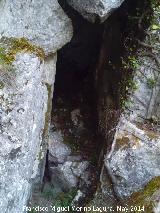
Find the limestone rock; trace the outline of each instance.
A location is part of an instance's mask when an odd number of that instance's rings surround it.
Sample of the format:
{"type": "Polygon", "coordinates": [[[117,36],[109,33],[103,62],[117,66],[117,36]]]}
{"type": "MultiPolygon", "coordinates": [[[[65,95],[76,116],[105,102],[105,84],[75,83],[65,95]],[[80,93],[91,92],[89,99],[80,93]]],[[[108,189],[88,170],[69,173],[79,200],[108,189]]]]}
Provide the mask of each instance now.
{"type": "Polygon", "coordinates": [[[131,195],[132,193],[137,191],[142,188],[153,178],[160,175],[160,161],[159,157],[160,153],[160,134],[156,133],[152,131],[146,130],[137,126],[124,118],[121,118],[119,125],[119,129],[116,134],[114,150],[109,160],[106,158],[105,165],[109,164],[112,174],[116,180],[115,186],[117,191],[121,197],[126,197],[131,195]]]}
{"type": "MultiPolygon", "coordinates": [[[[145,53],[146,49],[141,48],[138,53],[137,57],[138,65],[135,71],[133,80],[137,87],[136,90],[132,91],[128,100],[132,104],[129,108],[125,110],[120,119],[116,128],[116,132],[110,152],[105,156],[105,167],[110,174],[111,177],[114,184],[114,188],[118,196],[122,198],[132,196],[130,195],[141,190],[151,181],[156,177],[160,177],[160,158],[159,160],[160,152],[160,106],[159,102],[160,98],[160,85],[159,66],[158,61],[156,62],[155,58],[159,58],[160,48],[158,41],[159,41],[159,32],[149,29],[151,37],[149,39],[147,36],[144,42],[148,43],[151,38],[153,43],[153,48],[151,56],[146,54],[145,53]]],[[[158,187],[156,190],[159,190],[160,183],[158,187]]]]}
{"type": "Polygon", "coordinates": [[[60,131],[58,132],[54,131],[56,132],[50,132],[49,145],[49,154],[53,157],[54,157],[55,160],[54,161],[60,164],[65,162],[66,158],[71,154],[71,148],[63,143],[63,137],[60,131]]]}
{"type": "Polygon", "coordinates": [[[160,84],[159,86],[160,78],[159,73],[157,70],[157,65],[151,57],[147,57],[143,56],[139,58],[139,62],[138,62],[140,65],[136,72],[135,76],[133,80],[136,84],[137,88],[130,98],[131,105],[130,110],[132,111],[131,118],[133,120],[142,121],[145,119],[149,119],[153,116],[154,117],[160,118],[160,90],[160,84]]]}
{"type": "Polygon", "coordinates": [[[76,187],[78,183],[79,179],[83,179],[85,181],[83,182],[88,182],[88,176],[87,179],[84,175],[84,173],[87,173],[87,168],[89,167],[89,163],[86,161],[76,162],[72,162],[66,161],[68,162],[65,162],[61,168],[61,172],[62,171],[64,176],[66,180],[70,185],[72,187],[76,187]]]}
{"type": "Polygon", "coordinates": [[[39,0],[40,1],[34,0],[30,0],[26,2],[25,0],[20,1],[18,0],[14,1],[6,0],[0,0],[0,12],[1,16],[0,29],[0,37],[9,37],[20,38],[24,37],[34,44],[43,48],[46,54],[54,53],[70,40],[72,36],[72,25],[70,19],[67,17],[58,3],[57,0],[45,0],[47,1],[39,0]]]}
{"type": "Polygon", "coordinates": [[[48,104],[49,94],[48,88],[49,83],[47,79],[48,74],[50,71],[50,80],[53,84],[53,77],[55,74],[55,67],[56,57],[49,60],[44,63],[38,57],[33,54],[27,53],[22,53],[17,55],[12,67],[8,70],[2,66],[0,73],[0,80],[3,85],[0,90],[0,181],[1,185],[0,196],[0,212],[13,213],[23,213],[23,207],[29,198],[32,180],[36,175],[38,171],[38,165],[39,161],[42,156],[41,150],[41,146],[45,129],[45,123],[48,121],[44,118],[48,109],[47,102],[48,104]],[[2,76],[6,76],[6,81],[1,81],[2,76]]]}
{"type": "Polygon", "coordinates": [[[106,20],[113,10],[117,8],[121,5],[124,0],[67,0],[67,1],[70,5],[87,19],[90,21],[95,22],[97,15],[101,20],[102,21],[106,20]]]}

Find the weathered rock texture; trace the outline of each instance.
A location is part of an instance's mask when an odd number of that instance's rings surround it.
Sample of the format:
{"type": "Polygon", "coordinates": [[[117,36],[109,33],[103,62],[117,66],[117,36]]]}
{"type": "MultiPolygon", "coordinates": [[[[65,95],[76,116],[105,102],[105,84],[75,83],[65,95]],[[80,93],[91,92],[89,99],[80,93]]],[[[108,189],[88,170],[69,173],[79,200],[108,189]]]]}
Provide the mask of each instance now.
{"type": "Polygon", "coordinates": [[[90,21],[95,22],[96,18],[98,17],[103,21],[107,19],[113,10],[114,10],[120,6],[124,0],[111,0],[113,1],[107,0],[67,0],[68,3],[76,10],[84,16],[84,18],[88,19],[90,21]]]}
{"type": "Polygon", "coordinates": [[[3,87],[0,91],[0,122],[0,132],[0,160],[1,158],[0,167],[0,179],[1,185],[0,196],[1,200],[0,207],[0,212],[6,212],[19,213],[23,212],[23,207],[29,197],[31,182],[31,178],[34,178],[37,173],[39,158],[43,155],[40,152],[45,123],[45,114],[47,110],[48,91],[46,84],[49,84],[48,80],[44,78],[44,74],[49,71],[55,74],[55,58],[52,59],[52,66],[50,71],[47,63],[44,69],[44,64],[34,55],[26,53],[24,54],[18,54],[14,63],[14,70],[3,70],[3,66],[1,69],[1,76],[3,74],[9,80],[3,81],[3,87]]]}
{"type": "Polygon", "coordinates": [[[20,1],[16,0],[17,1],[2,0],[0,3],[0,12],[1,16],[0,31],[0,37],[14,37],[18,38],[25,37],[30,41],[38,46],[42,47],[47,54],[51,53],[56,52],[56,50],[61,48],[63,45],[69,41],[72,35],[72,27],[70,19],[67,17],[58,3],[57,0],[49,0],[45,1],[41,0],[40,1],[34,0],[30,0],[26,2],[25,0],[20,1]]]}
{"type": "MultiPolygon", "coordinates": [[[[47,139],[48,129],[49,125],[54,78],[56,70],[56,56],[55,52],[71,39],[72,33],[72,28],[70,20],[66,16],[57,2],[49,0],[45,1],[9,1],[1,0],[0,5],[1,20],[0,27],[0,38],[5,37],[6,42],[8,38],[23,38],[43,49],[46,55],[53,54],[44,59],[40,58],[35,52],[27,51],[25,44],[18,52],[14,52],[14,56],[9,65],[3,60],[0,66],[0,186],[0,212],[13,213],[23,213],[23,208],[29,199],[32,182],[39,172],[39,163],[44,157],[44,150],[47,139]]],[[[3,47],[5,45],[1,43],[3,47]]]]}
{"type": "MultiPolygon", "coordinates": [[[[117,129],[113,148],[110,158],[109,163],[114,176],[115,176],[117,189],[121,196],[127,196],[141,188],[149,181],[154,177],[160,176],[159,160],[160,150],[160,136],[159,132],[160,128],[159,124],[160,116],[159,112],[160,108],[158,103],[160,92],[159,94],[160,89],[159,84],[160,81],[159,76],[159,68],[155,62],[154,58],[148,57],[140,57],[139,55],[138,61],[139,59],[140,66],[135,75],[135,77],[133,80],[137,85],[137,89],[132,95],[129,100],[132,105],[130,108],[131,112],[130,115],[125,114],[121,116],[117,129]],[[150,82],[152,78],[153,84],[152,86],[150,82]]],[[[106,158],[106,164],[107,162],[107,156],[106,158]]]]}
{"type": "Polygon", "coordinates": [[[82,187],[82,185],[88,185],[90,184],[89,175],[90,166],[88,161],[82,159],[82,156],[73,154],[73,151],[68,144],[65,144],[65,138],[61,131],[52,131],[51,129],[50,133],[49,142],[49,168],[53,185],[57,185],[61,190],[65,189],[66,190],[75,187],[82,187]],[[61,182],[62,183],[58,186],[57,182],[61,182]]]}
{"type": "MultiPolygon", "coordinates": [[[[139,51],[137,57],[137,61],[138,65],[134,75],[133,81],[136,85],[136,90],[131,92],[131,94],[128,100],[130,106],[121,116],[117,126],[115,135],[111,150],[105,157],[105,166],[111,177],[114,187],[115,192],[119,198],[129,197],[134,193],[142,189],[151,181],[156,177],[160,177],[160,162],[159,158],[160,154],[160,136],[159,132],[160,128],[160,108],[159,104],[160,94],[160,84],[159,71],[160,65],[158,60],[159,56],[159,30],[154,30],[150,28],[149,30],[150,38],[147,37],[144,42],[140,43],[142,47],[139,51]],[[146,47],[149,42],[151,43],[150,49],[146,48],[146,47]]],[[[152,195],[158,191],[160,186],[158,178],[157,181],[150,185],[150,191],[148,190],[145,197],[145,192],[142,191],[146,200],[152,195]]],[[[134,202],[134,198],[140,194],[132,195],[132,203],[134,202]]],[[[150,207],[146,206],[146,212],[151,212],[150,207]]],[[[158,18],[155,19],[159,21],[158,18]]]]}
{"type": "Polygon", "coordinates": [[[142,28],[143,23],[139,23],[139,29],[142,34],[148,34],[144,40],[139,43],[137,55],[132,58],[134,65],[133,79],[128,76],[126,78],[134,87],[131,88],[125,101],[127,109],[122,112],[116,105],[118,91],[117,87],[120,76],[117,70],[119,70],[118,64],[118,60],[113,52],[116,41],[116,51],[119,51],[118,39],[113,37],[118,34],[118,27],[114,28],[118,22],[112,22],[112,26],[108,25],[108,29],[112,29],[109,35],[107,30],[104,35],[104,43],[101,50],[97,71],[99,82],[97,80],[99,98],[98,107],[100,125],[101,131],[104,135],[104,142],[102,150],[102,159],[104,163],[100,177],[100,185],[94,198],[89,205],[96,205],[100,207],[105,206],[107,201],[108,206],[112,206],[116,210],[117,205],[141,206],[145,205],[145,212],[150,213],[153,211],[153,206],[155,206],[155,212],[159,210],[158,204],[159,200],[160,182],[160,162],[159,158],[160,154],[160,107],[159,103],[160,95],[160,82],[159,73],[160,65],[159,58],[160,48],[159,43],[160,39],[159,34],[159,9],[154,7],[154,26],[149,27],[148,31],[144,32],[142,28]],[[106,64],[109,64],[106,56],[108,53],[110,57],[110,63],[115,66],[110,67],[106,64]],[[103,153],[105,156],[103,160],[103,153]]]}

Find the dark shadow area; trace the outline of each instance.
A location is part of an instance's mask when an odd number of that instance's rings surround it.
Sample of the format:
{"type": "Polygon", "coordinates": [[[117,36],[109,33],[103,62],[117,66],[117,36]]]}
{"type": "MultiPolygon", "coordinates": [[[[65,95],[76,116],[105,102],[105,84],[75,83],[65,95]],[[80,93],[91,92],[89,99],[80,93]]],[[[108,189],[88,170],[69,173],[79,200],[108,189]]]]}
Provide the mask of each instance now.
{"type": "MultiPolygon", "coordinates": [[[[67,13],[72,20],[74,31],[73,37],[70,43],[61,49],[58,53],[57,69],[53,102],[53,115],[59,110],[65,108],[68,112],[59,114],[59,120],[63,120],[61,121],[63,131],[69,129],[69,123],[71,124],[70,128],[74,128],[71,123],[68,120],[72,111],[78,109],[79,109],[85,131],[81,134],[75,132],[69,136],[73,137],[77,152],[81,152],[84,158],[93,158],[92,153],[93,149],[97,150],[97,133],[98,117],[96,105],[96,99],[95,82],[94,78],[96,73],[94,72],[99,54],[100,50],[101,43],[103,31],[103,25],[97,24],[93,24],[87,21],[75,11],[65,4],[67,13]],[[81,137],[77,138],[78,134],[81,137]]],[[[54,121],[54,115],[53,118],[54,121]]]]}

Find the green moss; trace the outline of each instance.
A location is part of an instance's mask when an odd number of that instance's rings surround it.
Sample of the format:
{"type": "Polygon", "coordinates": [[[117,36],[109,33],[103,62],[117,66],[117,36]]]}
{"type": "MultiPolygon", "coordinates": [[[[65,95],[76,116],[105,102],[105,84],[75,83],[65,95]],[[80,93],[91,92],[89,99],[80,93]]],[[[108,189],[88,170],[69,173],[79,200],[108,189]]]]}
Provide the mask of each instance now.
{"type": "Polygon", "coordinates": [[[41,60],[43,60],[45,56],[43,49],[32,44],[24,38],[5,38],[3,37],[0,42],[1,43],[0,52],[0,62],[1,64],[5,64],[10,65],[15,59],[16,54],[20,52],[28,52],[33,53],[38,56],[41,60]]]}
{"type": "MultiPolygon", "coordinates": [[[[145,206],[145,213],[152,213],[152,211],[154,204],[154,200],[152,198],[153,194],[158,190],[160,189],[160,176],[153,178],[144,188],[144,189],[132,194],[129,200],[125,202],[130,206],[145,206]]],[[[138,212],[137,210],[136,212],[138,212]]]]}

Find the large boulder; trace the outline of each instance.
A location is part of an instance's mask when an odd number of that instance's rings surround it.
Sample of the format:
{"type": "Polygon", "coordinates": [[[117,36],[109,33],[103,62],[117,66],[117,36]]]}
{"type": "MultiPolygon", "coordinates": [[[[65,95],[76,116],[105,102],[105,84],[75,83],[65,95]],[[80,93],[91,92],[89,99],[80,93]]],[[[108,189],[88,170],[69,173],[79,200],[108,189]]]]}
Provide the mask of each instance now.
{"type": "Polygon", "coordinates": [[[147,183],[155,177],[160,175],[160,161],[159,157],[160,153],[160,134],[151,130],[146,129],[144,126],[139,126],[132,123],[125,118],[121,118],[121,120],[119,123],[119,129],[117,132],[114,143],[115,143],[114,149],[110,159],[105,158],[105,163],[108,168],[108,162],[112,173],[112,174],[115,179],[114,183],[115,185],[116,191],[120,197],[125,197],[129,196],[134,192],[138,191],[138,190],[143,188],[147,183]]]}
{"type": "Polygon", "coordinates": [[[55,66],[56,58],[53,57],[51,61],[43,63],[41,61],[36,55],[27,53],[22,54],[17,54],[16,58],[9,70],[9,66],[1,67],[0,76],[1,83],[0,96],[0,151],[0,181],[1,185],[0,196],[0,212],[22,213],[27,201],[30,195],[31,181],[37,175],[39,161],[43,154],[41,151],[42,142],[46,123],[45,115],[48,109],[47,103],[49,99],[49,85],[52,86],[50,81],[52,77],[52,84],[55,73],[55,66]],[[52,72],[52,76],[48,80],[44,74],[48,72],[52,72]]]}
{"type": "Polygon", "coordinates": [[[50,131],[49,140],[49,155],[50,159],[48,159],[52,162],[53,161],[54,163],[63,164],[66,160],[66,159],[71,153],[71,148],[65,144],[63,142],[63,136],[60,131],[56,131],[54,132],[50,131]]]}
{"type": "Polygon", "coordinates": [[[109,16],[113,10],[114,10],[120,6],[124,0],[67,0],[67,2],[85,18],[92,22],[96,22],[95,21],[98,16],[101,20],[101,21],[105,21],[109,16]]]}
{"type": "MultiPolygon", "coordinates": [[[[114,191],[118,198],[122,200],[125,198],[125,203],[132,205],[145,205],[145,212],[149,213],[152,212],[153,206],[159,201],[160,179],[160,162],[159,158],[160,154],[160,109],[159,105],[160,95],[160,83],[159,70],[160,66],[159,59],[159,31],[158,26],[156,29],[152,25],[148,30],[148,35],[143,42],[139,41],[141,47],[138,52],[136,61],[137,65],[134,74],[133,82],[135,86],[134,90],[130,91],[130,95],[126,101],[128,106],[121,116],[116,128],[116,132],[114,138],[110,151],[105,157],[104,166],[112,181],[114,191]]],[[[155,16],[155,20],[157,20],[157,27],[159,24],[160,19],[155,16]]]]}
{"type": "Polygon", "coordinates": [[[38,0],[30,0],[26,2],[25,0],[20,1],[16,0],[17,1],[2,0],[0,3],[0,12],[1,16],[0,29],[0,37],[9,37],[22,38],[22,37],[26,38],[31,42],[42,48],[46,54],[52,53],[57,51],[56,50],[61,48],[65,43],[69,42],[72,36],[72,25],[70,19],[67,17],[58,3],[57,0],[49,0],[45,1],[41,0],[37,1],[38,0]]]}

